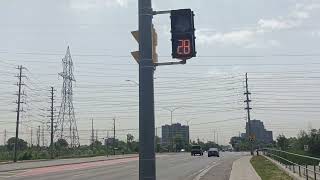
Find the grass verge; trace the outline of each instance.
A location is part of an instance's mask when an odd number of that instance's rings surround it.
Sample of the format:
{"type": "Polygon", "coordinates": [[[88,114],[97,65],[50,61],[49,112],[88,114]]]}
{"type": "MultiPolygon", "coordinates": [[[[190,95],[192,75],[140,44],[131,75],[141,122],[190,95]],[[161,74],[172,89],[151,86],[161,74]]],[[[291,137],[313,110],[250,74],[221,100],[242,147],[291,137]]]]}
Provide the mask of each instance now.
{"type": "Polygon", "coordinates": [[[263,156],[254,156],[250,161],[252,165],[262,180],[293,180],[293,178],[292,178],[280,169],[274,164],[263,156]]]}

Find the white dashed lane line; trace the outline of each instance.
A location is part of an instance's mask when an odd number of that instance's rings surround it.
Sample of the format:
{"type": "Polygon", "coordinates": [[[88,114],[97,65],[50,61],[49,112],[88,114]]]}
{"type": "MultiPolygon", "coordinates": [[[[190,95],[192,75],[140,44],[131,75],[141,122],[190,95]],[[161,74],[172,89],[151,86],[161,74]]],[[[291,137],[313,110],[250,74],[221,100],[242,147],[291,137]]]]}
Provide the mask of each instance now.
{"type": "Polygon", "coordinates": [[[14,171],[4,172],[0,172],[0,178],[9,178],[14,176],[19,173],[25,172],[25,170],[17,170],[19,171],[14,171]]]}

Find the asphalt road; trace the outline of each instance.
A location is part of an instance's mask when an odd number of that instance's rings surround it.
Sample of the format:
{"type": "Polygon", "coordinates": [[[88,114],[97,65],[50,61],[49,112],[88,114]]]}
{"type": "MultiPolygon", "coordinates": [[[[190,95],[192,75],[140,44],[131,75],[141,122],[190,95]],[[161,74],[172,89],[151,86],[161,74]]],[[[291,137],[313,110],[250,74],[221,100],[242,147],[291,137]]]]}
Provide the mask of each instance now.
{"type": "MultiPolygon", "coordinates": [[[[0,179],[13,180],[55,180],[59,179],[74,180],[131,180],[138,179],[138,158],[136,157],[131,158],[85,163],[69,165],[65,165],[24,170],[0,173],[0,179]]],[[[237,153],[223,152],[219,158],[213,157],[208,158],[206,155],[193,157],[188,153],[161,155],[157,156],[157,180],[225,180],[229,180],[229,178],[233,161],[241,157],[242,153],[237,153]]]]}

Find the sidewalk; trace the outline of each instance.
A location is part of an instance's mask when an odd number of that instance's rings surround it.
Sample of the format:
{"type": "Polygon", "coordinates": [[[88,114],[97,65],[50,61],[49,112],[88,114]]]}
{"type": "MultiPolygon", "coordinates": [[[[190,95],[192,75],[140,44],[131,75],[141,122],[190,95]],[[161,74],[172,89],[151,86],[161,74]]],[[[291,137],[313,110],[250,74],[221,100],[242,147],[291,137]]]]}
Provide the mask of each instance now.
{"type": "Polygon", "coordinates": [[[88,162],[92,162],[110,160],[128,158],[132,158],[140,156],[137,154],[132,154],[130,155],[124,155],[108,156],[110,157],[105,156],[91,157],[85,158],[65,159],[46,160],[38,161],[32,161],[22,162],[12,163],[0,164],[0,172],[5,172],[18,170],[22,170],[35,168],[52,166],[65,165],[72,164],[76,164],[88,162]]]}
{"type": "Polygon", "coordinates": [[[229,180],[261,180],[261,179],[252,166],[250,162],[251,156],[245,156],[235,161],[233,164],[231,173],[230,178],[229,180]]]}

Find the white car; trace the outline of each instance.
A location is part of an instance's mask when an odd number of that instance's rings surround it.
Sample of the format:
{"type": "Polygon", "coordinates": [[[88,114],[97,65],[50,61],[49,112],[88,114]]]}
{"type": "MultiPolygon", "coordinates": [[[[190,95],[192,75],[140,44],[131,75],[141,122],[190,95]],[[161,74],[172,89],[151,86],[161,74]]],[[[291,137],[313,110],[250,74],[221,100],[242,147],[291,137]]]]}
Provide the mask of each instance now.
{"type": "Polygon", "coordinates": [[[210,148],[208,151],[208,157],[214,156],[219,157],[220,155],[219,154],[219,150],[216,148],[210,148]]]}

